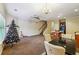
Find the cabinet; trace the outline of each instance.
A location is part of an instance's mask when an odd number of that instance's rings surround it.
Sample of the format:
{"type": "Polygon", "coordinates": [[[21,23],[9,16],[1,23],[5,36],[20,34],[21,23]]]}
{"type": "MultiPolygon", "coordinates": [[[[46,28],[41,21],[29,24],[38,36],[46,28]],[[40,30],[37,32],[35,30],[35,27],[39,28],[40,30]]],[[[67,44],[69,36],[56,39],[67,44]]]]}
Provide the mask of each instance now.
{"type": "Polygon", "coordinates": [[[75,38],[76,44],[76,48],[79,48],[79,33],[75,32],[75,38]]]}

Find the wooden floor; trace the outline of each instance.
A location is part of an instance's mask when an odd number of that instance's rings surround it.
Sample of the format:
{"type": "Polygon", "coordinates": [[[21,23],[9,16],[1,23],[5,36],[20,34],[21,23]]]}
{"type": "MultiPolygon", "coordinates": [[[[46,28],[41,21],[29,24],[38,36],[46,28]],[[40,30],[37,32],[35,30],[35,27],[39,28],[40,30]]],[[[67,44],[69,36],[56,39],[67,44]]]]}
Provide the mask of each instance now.
{"type": "Polygon", "coordinates": [[[44,45],[43,41],[44,43],[44,37],[41,35],[36,35],[38,36],[26,37],[22,38],[20,42],[19,42],[11,48],[9,47],[5,48],[2,53],[2,55],[39,55],[43,53],[45,50],[44,45]]]}

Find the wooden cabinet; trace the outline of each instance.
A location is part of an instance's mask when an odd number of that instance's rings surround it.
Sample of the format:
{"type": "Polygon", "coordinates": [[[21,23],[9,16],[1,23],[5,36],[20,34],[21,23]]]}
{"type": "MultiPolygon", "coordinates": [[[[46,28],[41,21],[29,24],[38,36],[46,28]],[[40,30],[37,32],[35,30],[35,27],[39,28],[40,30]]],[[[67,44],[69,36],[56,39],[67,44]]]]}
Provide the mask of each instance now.
{"type": "Polygon", "coordinates": [[[75,38],[76,44],[76,48],[79,48],[79,33],[75,33],[75,38]]]}

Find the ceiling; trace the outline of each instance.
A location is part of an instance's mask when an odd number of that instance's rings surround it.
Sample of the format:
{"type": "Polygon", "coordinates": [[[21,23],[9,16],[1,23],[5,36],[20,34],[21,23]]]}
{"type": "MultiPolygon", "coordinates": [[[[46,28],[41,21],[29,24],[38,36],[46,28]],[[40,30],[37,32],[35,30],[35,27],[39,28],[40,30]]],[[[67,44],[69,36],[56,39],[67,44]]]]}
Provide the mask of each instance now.
{"type": "Polygon", "coordinates": [[[30,20],[31,19],[35,16],[39,16],[41,20],[45,20],[52,19],[53,20],[54,19],[67,18],[78,16],[79,16],[79,4],[77,3],[56,3],[58,4],[54,3],[6,3],[5,6],[8,13],[20,19],[26,20],[30,20]],[[44,13],[44,9],[47,5],[47,9],[49,10],[49,13],[47,14],[44,13]],[[75,8],[75,12],[74,10],[75,8]]]}

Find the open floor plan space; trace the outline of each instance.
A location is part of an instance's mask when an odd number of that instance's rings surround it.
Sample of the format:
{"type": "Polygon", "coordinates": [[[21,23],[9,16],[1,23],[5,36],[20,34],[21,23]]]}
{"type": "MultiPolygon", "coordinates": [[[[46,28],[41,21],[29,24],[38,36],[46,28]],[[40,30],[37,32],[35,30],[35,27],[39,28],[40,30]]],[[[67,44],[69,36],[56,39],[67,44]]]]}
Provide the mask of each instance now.
{"type": "Polygon", "coordinates": [[[79,55],[79,3],[0,3],[0,55],[79,55]]]}

